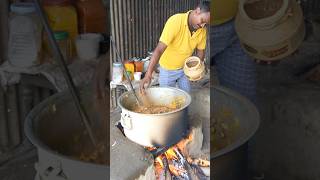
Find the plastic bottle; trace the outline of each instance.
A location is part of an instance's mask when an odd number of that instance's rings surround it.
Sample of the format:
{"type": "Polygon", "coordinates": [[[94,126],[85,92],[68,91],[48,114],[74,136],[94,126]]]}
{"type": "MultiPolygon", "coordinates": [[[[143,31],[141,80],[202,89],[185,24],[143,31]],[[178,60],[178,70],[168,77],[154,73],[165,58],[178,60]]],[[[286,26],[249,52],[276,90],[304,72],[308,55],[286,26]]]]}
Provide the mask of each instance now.
{"type": "MultiPolygon", "coordinates": [[[[125,61],[124,66],[125,66],[125,70],[128,72],[130,72],[130,78],[131,80],[135,77],[133,75],[135,71],[135,67],[133,62],[125,61]]],[[[124,77],[125,79],[125,76],[124,77]]]]}
{"type": "Polygon", "coordinates": [[[134,61],[135,68],[135,72],[143,72],[144,68],[144,62],[142,61],[134,61]]]}
{"type": "Polygon", "coordinates": [[[30,67],[35,65],[39,63],[39,61],[41,50],[41,35],[42,27],[41,22],[36,14],[35,3],[14,3],[10,5],[11,12],[9,22],[9,35],[8,54],[9,62],[13,65],[19,67],[30,67]]]}
{"type": "Polygon", "coordinates": [[[112,81],[115,83],[120,83],[122,81],[123,75],[123,67],[121,63],[113,63],[112,76],[112,81]]]}

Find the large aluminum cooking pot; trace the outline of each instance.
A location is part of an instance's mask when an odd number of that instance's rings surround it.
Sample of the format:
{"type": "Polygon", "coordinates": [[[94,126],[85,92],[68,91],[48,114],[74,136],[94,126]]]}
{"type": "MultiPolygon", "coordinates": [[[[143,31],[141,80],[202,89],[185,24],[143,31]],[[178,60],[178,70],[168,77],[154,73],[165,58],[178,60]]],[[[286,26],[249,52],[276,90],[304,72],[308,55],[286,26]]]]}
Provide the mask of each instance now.
{"type": "MultiPolygon", "coordinates": [[[[75,143],[74,139],[78,134],[82,142],[90,142],[87,134],[85,134],[85,128],[80,119],[77,109],[72,100],[72,96],[67,92],[62,92],[54,95],[45,100],[36,106],[28,115],[25,122],[25,133],[29,140],[36,146],[38,153],[38,161],[35,166],[37,173],[35,180],[106,180],[109,176],[109,165],[96,164],[79,160],[73,157],[73,155],[86,148],[83,143],[75,143]]],[[[91,122],[91,124],[97,134],[101,131],[101,134],[107,135],[101,126],[101,123],[99,119],[99,114],[93,104],[92,91],[85,91],[80,94],[82,101],[91,122]]],[[[105,137],[107,142],[106,142],[109,146],[109,137],[105,137]]]]}
{"type": "Polygon", "coordinates": [[[171,112],[164,113],[158,114],[148,114],[138,113],[131,111],[132,107],[137,105],[132,91],[126,92],[119,97],[119,105],[122,111],[121,114],[121,123],[124,128],[124,132],[127,137],[131,140],[141,145],[149,147],[159,147],[170,146],[176,143],[187,134],[186,133],[188,125],[188,115],[187,108],[191,102],[191,97],[188,93],[176,88],[168,87],[153,87],[147,89],[146,92],[147,99],[153,104],[160,105],[168,105],[177,99],[182,102],[181,107],[171,112]]]}
{"type": "Polygon", "coordinates": [[[212,173],[212,177],[216,180],[247,180],[248,178],[247,174],[248,168],[248,155],[247,146],[250,139],[255,133],[259,127],[260,117],[256,107],[246,98],[239,94],[229,89],[222,87],[217,86],[212,88],[211,91],[210,102],[214,104],[211,107],[211,112],[215,113],[225,108],[230,109],[239,123],[240,127],[239,131],[236,136],[235,140],[227,146],[215,152],[211,152],[210,158],[214,165],[211,169],[212,173]]]}

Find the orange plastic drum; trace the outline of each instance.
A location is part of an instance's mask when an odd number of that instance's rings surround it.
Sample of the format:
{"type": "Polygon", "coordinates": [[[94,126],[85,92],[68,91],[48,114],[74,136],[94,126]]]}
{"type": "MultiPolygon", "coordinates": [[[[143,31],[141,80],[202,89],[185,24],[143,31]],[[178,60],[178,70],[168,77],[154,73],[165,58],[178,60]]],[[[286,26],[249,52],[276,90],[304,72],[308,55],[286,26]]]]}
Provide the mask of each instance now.
{"type": "Polygon", "coordinates": [[[79,19],[79,31],[82,33],[106,33],[107,31],[107,16],[106,9],[102,1],[103,0],[77,0],[76,5],[77,10],[79,19]]]}

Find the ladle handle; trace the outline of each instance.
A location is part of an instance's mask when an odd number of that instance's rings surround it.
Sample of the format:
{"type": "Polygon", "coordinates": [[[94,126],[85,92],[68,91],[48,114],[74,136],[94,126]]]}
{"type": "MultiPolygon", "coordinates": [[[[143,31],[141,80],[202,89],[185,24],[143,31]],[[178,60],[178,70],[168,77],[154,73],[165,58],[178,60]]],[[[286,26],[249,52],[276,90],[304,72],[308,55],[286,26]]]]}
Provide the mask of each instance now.
{"type": "MultiPolygon", "coordinates": [[[[125,76],[129,83],[131,90],[132,90],[136,100],[139,106],[143,105],[142,104],[140,100],[138,98],[136,94],[135,89],[134,89],[132,84],[131,79],[129,76],[127,71],[125,70],[123,71],[125,71],[124,75],[125,73],[125,76]]],[[[110,38],[113,45],[118,58],[124,68],[125,69],[125,66],[116,46],[112,36],[110,38]]]]}
{"type": "Polygon", "coordinates": [[[48,35],[48,38],[52,49],[53,49],[55,60],[57,61],[68,86],[68,88],[72,96],[74,102],[79,113],[81,117],[81,119],[89,135],[91,142],[95,147],[97,143],[91,127],[89,121],[90,123],[88,116],[85,111],[83,106],[81,103],[79,95],[77,91],[70,73],[68,68],[65,62],[66,62],[57,43],[57,42],[54,37],[54,35],[52,29],[51,29],[46,15],[40,4],[39,0],[35,0],[35,4],[37,12],[40,17],[42,23],[48,35]]]}

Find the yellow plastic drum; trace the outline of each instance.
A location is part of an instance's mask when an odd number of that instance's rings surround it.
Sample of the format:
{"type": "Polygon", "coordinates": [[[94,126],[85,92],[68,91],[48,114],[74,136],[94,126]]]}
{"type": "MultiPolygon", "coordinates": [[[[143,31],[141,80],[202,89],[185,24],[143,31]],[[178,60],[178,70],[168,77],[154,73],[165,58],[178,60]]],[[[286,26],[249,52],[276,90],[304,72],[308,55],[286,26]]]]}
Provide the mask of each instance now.
{"type": "Polygon", "coordinates": [[[49,24],[53,31],[67,31],[72,42],[72,46],[71,48],[74,55],[75,53],[75,47],[74,43],[75,39],[78,34],[78,25],[77,14],[76,10],[72,5],[68,3],[63,1],[54,3],[53,1],[44,1],[44,9],[46,13],[48,18],[49,24]]]}

